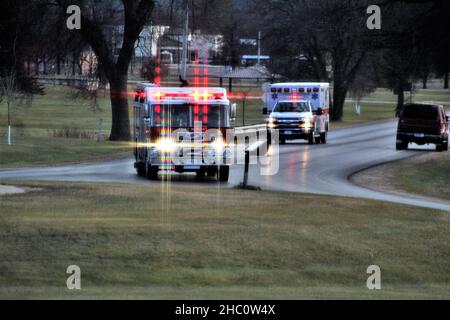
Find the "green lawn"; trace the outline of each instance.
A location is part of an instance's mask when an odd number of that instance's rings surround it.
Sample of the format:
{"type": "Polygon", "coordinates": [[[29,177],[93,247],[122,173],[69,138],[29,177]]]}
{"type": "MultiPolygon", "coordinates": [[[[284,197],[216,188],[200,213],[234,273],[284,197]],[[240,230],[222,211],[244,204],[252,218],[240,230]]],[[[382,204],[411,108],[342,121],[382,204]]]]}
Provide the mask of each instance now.
{"type": "Polygon", "coordinates": [[[443,199],[450,201],[450,157],[448,153],[436,154],[427,154],[417,158],[409,159],[385,165],[381,168],[389,173],[387,182],[395,188],[406,192],[431,197],[443,199]]]}
{"type": "Polygon", "coordinates": [[[448,238],[448,213],[418,208],[364,200],[273,192],[257,192],[206,187],[198,188],[152,184],[146,186],[122,185],[95,185],[59,183],[22,183],[28,186],[42,188],[26,195],[1,196],[0,235],[0,298],[62,298],[67,299],[98,298],[187,299],[251,299],[352,298],[449,299],[450,272],[448,238]],[[382,272],[382,290],[376,292],[366,289],[366,268],[371,265],[380,265],[382,272]],[[68,265],[80,265],[82,272],[82,290],[75,292],[65,289],[68,265]]]}
{"type": "Polygon", "coordinates": [[[74,101],[70,96],[67,87],[46,87],[44,96],[36,96],[31,107],[17,104],[12,106],[13,146],[7,146],[7,109],[5,104],[0,104],[0,167],[11,167],[41,165],[49,165],[68,162],[92,161],[127,156],[132,153],[129,144],[108,142],[110,141],[96,142],[96,133],[103,133],[107,139],[110,129],[111,115],[108,97],[103,95],[99,99],[100,110],[94,112],[85,101],[74,101]]]}

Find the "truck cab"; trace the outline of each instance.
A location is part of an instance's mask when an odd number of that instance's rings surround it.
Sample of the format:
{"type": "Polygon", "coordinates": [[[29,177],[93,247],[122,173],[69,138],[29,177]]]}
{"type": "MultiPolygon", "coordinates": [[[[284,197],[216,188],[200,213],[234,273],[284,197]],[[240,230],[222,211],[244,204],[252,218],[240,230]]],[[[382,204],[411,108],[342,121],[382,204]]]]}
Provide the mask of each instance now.
{"type": "Polygon", "coordinates": [[[263,114],[267,116],[267,122],[269,130],[279,130],[279,135],[280,143],[283,144],[290,140],[296,140],[300,139],[308,141],[309,144],[314,144],[327,143],[327,136],[329,128],[329,84],[325,83],[280,83],[270,85],[263,97],[266,106],[263,110],[263,114]]]}

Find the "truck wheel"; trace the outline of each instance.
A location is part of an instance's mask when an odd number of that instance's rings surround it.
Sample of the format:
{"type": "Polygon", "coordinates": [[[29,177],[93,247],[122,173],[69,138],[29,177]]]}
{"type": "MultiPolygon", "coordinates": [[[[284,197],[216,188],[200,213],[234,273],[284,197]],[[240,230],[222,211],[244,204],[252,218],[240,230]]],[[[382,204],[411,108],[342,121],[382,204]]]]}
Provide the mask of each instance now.
{"type": "Polygon", "coordinates": [[[444,152],[448,151],[448,146],[449,142],[447,141],[443,143],[443,151],[446,151],[444,152]]]}
{"type": "Polygon", "coordinates": [[[309,137],[308,138],[308,144],[313,145],[315,141],[314,133],[311,133],[309,137]]]}
{"type": "Polygon", "coordinates": [[[444,150],[444,144],[442,141],[441,143],[437,143],[436,146],[436,151],[439,152],[443,152],[444,150]]]}
{"type": "Polygon", "coordinates": [[[401,142],[397,142],[396,147],[397,150],[399,151],[403,150],[407,150],[408,149],[408,145],[409,143],[405,141],[402,140],[401,142]]]}
{"type": "Polygon", "coordinates": [[[198,170],[200,171],[196,171],[196,175],[198,179],[200,179],[204,177],[206,173],[204,170],[198,170]]]}
{"type": "Polygon", "coordinates": [[[147,179],[152,180],[158,180],[158,175],[159,169],[154,167],[148,166],[147,165],[146,174],[147,179]]]}
{"type": "Polygon", "coordinates": [[[315,137],[315,144],[320,144],[321,142],[321,138],[319,137],[315,137]]]}
{"type": "Polygon", "coordinates": [[[322,144],[326,144],[327,142],[327,132],[323,132],[325,133],[321,133],[320,139],[322,144]]]}
{"type": "Polygon", "coordinates": [[[227,166],[222,166],[219,168],[218,175],[218,180],[221,182],[228,182],[229,178],[229,169],[231,169],[227,166]]]}
{"type": "Polygon", "coordinates": [[[207,174],[208,177],[215,177],[216,176],[216,172],[214,171],[208,171],[207,174]]]}
{"type": "Polygon", "coordinates": [[[146,174],[145,165],[141,164],[143,163],[138,163],[136,167],[136,171],[138,176],[141,177],[145,177],[146,174]]]}

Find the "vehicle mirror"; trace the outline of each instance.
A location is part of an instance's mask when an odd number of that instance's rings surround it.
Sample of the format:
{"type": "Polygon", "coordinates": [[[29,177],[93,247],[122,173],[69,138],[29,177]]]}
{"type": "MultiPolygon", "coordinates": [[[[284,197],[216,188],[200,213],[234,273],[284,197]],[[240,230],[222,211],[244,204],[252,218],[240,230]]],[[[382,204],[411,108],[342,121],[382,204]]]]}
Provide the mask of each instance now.
{"type": "Polygon", "coordinates": [[[230,118],[232,119],[236,119],[237,109],[237,105],[238,104],[234,103],[232,104],[231,105],[230,114],[230,118]]]}
{"type": "Polygon", "coordinates": [[[446,116],[446,122],[450,122],[450,116],[446,116]]]}
{"type": "Polygon", "coordinates": [[[315,113],[315,114],[319,116],[323,115],[323,109],[322,108],[318,108],[315,113]]]}
{"type": "Polygon", "coordinates": [[[268,115],[269,114],[268,109],[266,106],[265,108],[263,108],[262,114],[264,115],[268,115]]]}

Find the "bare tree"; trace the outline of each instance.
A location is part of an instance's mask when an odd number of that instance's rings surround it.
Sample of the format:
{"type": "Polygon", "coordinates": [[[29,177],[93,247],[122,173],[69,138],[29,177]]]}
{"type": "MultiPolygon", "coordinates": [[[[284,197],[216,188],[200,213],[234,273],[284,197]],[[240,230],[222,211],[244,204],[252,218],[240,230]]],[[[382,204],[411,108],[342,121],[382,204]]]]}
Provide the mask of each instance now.
{"type": "Polygon", "coordinates": [[[254,1],[254,11],[260,14],[260,20],[267,36],[266,42],[272,48],[271,53],[276,59],[280,57],[286,61],[294,61],[305,70],[303,61],[311,66],[307,70],[312,73],[311,81],[333,81],[332,119],[336,121],[342,118],[344,105],[347,94],[361,66],[368,51],[367,41],[366,12],[366,1],[344,0],[340,1],[330,0],[303,0],[299,1],[281,0],[270,0],[263,3],[259,1],[254,1]]]}
{"type": "Polygon", "coordinates": [[[18,29],[16,29],[16,34],[13,42],[12,53],[13,63],[1,79],[1,89],[0,96],[2,96],[7,106],[7,114],[8,136],[8,145],[12,145],[12,139],[11,116],[11,109],[16,97],[18,89],[16,72],[17,61],[16,48],[17,50],[18,29]]]}
{"type": "Polygon", "coordinates": [[[54,0],[49,2],[59,7],[59,14],[66,17],[66,8],[70,5],[79,5],[82,10],[81,17],[81,29],[77,31],[81,38],[92,48],[96,55],[100,66],[109,82],[110,90],[112,117],[110,140],[115,141],[128,141],[131,140],[127,87],[129,67],[135,50],[135,44],[144,27],[149,21],[155,4],[154,0],[132,0],[110,1],[104,0],[96,1],[90,0],[82,1],[54,0]]]}

